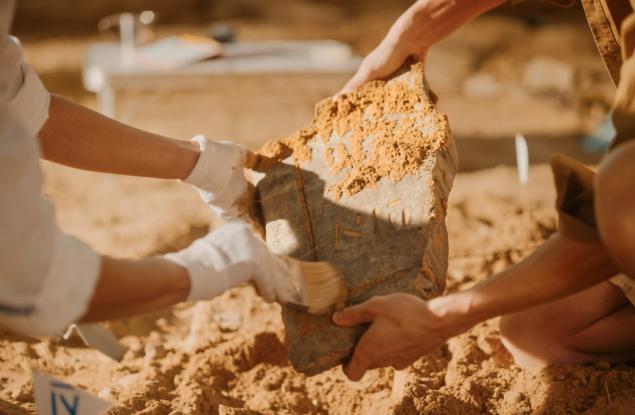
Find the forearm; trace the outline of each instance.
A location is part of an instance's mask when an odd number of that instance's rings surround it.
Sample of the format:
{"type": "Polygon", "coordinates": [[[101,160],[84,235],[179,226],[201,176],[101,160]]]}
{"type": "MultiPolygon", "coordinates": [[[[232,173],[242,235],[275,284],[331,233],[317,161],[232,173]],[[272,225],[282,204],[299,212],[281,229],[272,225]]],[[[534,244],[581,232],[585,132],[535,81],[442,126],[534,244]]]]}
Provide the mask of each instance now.
{"type": "Polygon", "coordinates": [[[49,111],[49,118],[38,134],[43,157],[48,160],[80,169],[118,174],[168,179],[183,179],[190,173],[199,156],[199,149],[194,143],[172,139],[140,130],[118,122],[58,96],[52,95],[49,111]]]}
{"type": "Polygon", "coordinates": [[[419,0],[408,9],[397,21],[392,27],[385,41],[394,42],[396,47],[401,48],[409,54],[415,54],[421,57],[429,47],[466,23],[483,13],[503,3],[506,0],[419,0]]]}
{"type": "Polygon", "coordinates": [[[531,255],[519,263],[468,290],[431,300],[430,304],[432,308],[458,328],[464,329],[486,319],[523,310],[532,306],[562,298],[592,286],[615,275],[618,270],[601,244],[597,243],[575,241],[556,234],[542,245],[531,255]]]}
{"type": "Polygon", "coordinates": [[[91,299],[88,310],[81,321],[98,321],[110,319],[129,317],[137,314],[151,311],[173,305],[186,299],[190,290],[190,279],[186,269],[171,261],[161,258],[150,258],[134,260],[103,257],[101,263],[101,269],[98,281],[91,299]]]}

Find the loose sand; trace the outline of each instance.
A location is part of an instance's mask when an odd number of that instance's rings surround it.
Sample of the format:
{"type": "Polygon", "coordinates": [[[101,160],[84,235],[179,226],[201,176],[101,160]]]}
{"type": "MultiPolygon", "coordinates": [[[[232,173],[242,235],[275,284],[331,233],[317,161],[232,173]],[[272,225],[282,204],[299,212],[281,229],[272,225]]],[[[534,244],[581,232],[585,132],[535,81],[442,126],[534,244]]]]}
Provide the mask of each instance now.
{"type": "MultiPolygon", "coordinates": [[[[53,340],[34,342],[3,332],[0,336],[0,413],[17,414],[33,412],[29,367],[39,368],[116,403],[113,414],[270,413],[398,413],[467,414],[574,413],[579,411],[596,414],[615,413],[618,408],[629,408],[635,398],[635,373],[630,367],[601,364],[578,367],[556,367],[538,371],[520,371],[501,344],[496,320],[485,322],[416,363],[406,377],[404,394],[391,399],[392,369],[371,371],[359,384],[348,382],[337,368],[310,378],[294,372],[287,361],[278,306],[265,304],[248,288],[238,288],[213,301],[181,306],[137,318],[113,323],[109,325],[129,350],[120,364],[110,361],[98,352],[75,345],[62,345],[53,340]]],[[[534,225],[528,226],[515,187],[515,172],[507,167],[459,175],[449,204],[448,223],[451,245],[449,279],[449,290],[465,288],[516,261],[555,229],[550,173],[546,167],[531,168],[529,198],[534,225]]],[[[140,211],[128,212],[110,208],[110,224],[130,241],[121,252],[152,247],[157,251],[177,248],[198,234],[205,219],[204,210],[186,212],[190,226],[180,229],[165,207],[152,216],[153,201],[166,206],[193,202],[197,196],[177,186],[161,186],[163,199],[136,204],[151,218],[161,218],[149,232],[150,224],[139,219],[140,211]]],[[[56,186],[66,187],[68,197],[80,194],[82,182],[103,191],[109,185],[92,175],[73,176],[74,187],[59,174],[56,186]]],[[[87,239],[105,231],[98,225],[106,219],[104,214],[94,213],[83,220],[96,230],[83,233],[87,239]]],[[[135,193],[137,179],[124,180],[118,193],[135,193]]],[[[78,203],[89,208],[95,202],[89,198],[78,203]]],[[[107,245],[118,240],[113,234],[107,245]]]]}
{"type": "MultiPolygon", "coordinates": [[[[280,161],[292,153],[297,163],[311,159],[310,140],[317,135],[322,141],[325,148],[323,156],[329,168],[330,177],[346,170],[342,182],[331,185],[328,191],[336,202],[343,196],[351,196],[366,188],[372,188],[385,176],[394,183],[406,176],[417,173],[427,155],[443,149],[450,138],[447,117],[438,111],[431,100],[422,98],[424,79],[417,76],[413,82],[422,84],[418,89],[399,83],[386,92],[383,88],[385,81],[380,80],[367,83],[358,89],[340,96],[336,99],[326,98],[316,106],[314,119],[308,127],[285,139],[268,142],[260,152],[266,156],[280,161]],[[332,134],[343,139],[335,145],[331,143],[332,134]],[[374,143],[370,149],[365,148],[369,136],[374,143]],[[408,114],[417,113],[417,117],[406,116],[399,118],[396,114],[408,114]],[[387,114],[394,115],[391,119],[387,114]]],[[[413,67],[414,71],[424,71],[420,64],[413,67]]]]}

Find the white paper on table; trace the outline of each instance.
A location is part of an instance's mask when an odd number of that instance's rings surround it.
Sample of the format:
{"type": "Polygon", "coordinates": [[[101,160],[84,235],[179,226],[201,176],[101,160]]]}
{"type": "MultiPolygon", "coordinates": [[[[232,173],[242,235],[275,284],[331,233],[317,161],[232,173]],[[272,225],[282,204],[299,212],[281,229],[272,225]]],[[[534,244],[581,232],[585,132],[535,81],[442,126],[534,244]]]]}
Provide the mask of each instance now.
{"type": "Polygon", "coordinates": [[[76,388],[51,376],[32,369],[33,389],[33,393],[38,415],[94,415],[102,413],[110,408],[111,404],[84,391],[76,388]]]}

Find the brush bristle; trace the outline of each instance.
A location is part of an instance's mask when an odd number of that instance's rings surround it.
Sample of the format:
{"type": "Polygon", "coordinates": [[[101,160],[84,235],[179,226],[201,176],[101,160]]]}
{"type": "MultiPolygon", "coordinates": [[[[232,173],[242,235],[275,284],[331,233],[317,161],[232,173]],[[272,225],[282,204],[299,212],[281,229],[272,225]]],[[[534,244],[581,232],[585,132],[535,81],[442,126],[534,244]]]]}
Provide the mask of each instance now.
{"type": "Polygon", "coordinates": [[[331,311],[332,307],[336,304],[346,302],[348,295],[348,289],[342,274],[337,267],[327,262],[307,262],[301,261],[300,264],[305,284],[306,291],[308,299],[307,307],[310,314],[325,314],[331,311]]]}

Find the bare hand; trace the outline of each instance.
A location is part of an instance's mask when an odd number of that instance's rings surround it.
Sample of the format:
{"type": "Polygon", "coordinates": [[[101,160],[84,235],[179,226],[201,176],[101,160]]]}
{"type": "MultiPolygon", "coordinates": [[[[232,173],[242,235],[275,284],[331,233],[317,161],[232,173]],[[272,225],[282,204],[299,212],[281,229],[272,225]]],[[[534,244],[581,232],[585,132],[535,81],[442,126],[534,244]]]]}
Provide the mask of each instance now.
{"type": "Polygon", "coordinates": [[[388,77],[397,71],[410,56],[422,62],[429,47],[452,32],[459,27],[480,14],[504,2],[504,0],[418,0],[398,18],[382,41],[362,62],[357,72],[337,95],[350,92],[367,82],[388,77]]]}
{"type": "Polygon", "coordinates": [[[442,317],[430,307],[429,303],[413,295],[400,293],[374,297],[364,303],[350,307],[334,314],[333,320],[338,326],[348,327],[364,323],[372,323],[360,339],[348,364],[343,367],[344,372],[349,379],[355,381],[360,380],[369,369],[391,366],[398,370],[406,368],[422,356],[432,351],[450,337],[460,332],[446,323],[442,317]]]}
{"type": "Polygon", "coordinates": [[[416,2],[395,22],[379,45],[369,54],[365,57],[356,73],[336,96],[353,91],[365,83],[374,80],[387,78],[401,68],[405,61],[410,57],[420,60],[424,59],[429,43],[426,34],[431,25],[422,24],[420,20],[413,17],[417,10],[426,8],[426,2],[416,2]]]}
{"type": "Polygon", "coordinates": [[[388,77],[397,71],[402,65],[412,54],[402,46],[393,42],[389,34],[370,54],[366,56],[355,74],[347,83],[336,95],[336,96],[353,91],[367,82],[388,77]]]}

